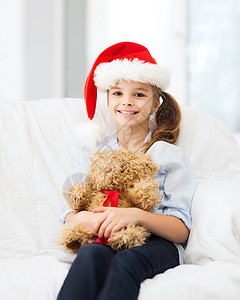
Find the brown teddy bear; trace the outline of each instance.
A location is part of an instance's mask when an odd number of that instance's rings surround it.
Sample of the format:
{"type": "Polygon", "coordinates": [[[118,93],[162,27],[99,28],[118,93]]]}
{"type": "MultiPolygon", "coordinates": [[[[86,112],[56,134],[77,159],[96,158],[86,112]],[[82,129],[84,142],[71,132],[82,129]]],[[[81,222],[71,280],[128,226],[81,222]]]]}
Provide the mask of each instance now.
{"type": "MultiPolygon", "coordinates": [[[[159,202],[159,190],[156,178],[158,167],[153,161],[150,154],[136,153],[119,150],[110,151],[110,150],[96,151],[91,157],[90,165],[85,184],[81,182],[70,187],[64,194],[72,211],[76,213],[83,210],[88,211],[101,206],[130,207],[136,207],[148,211],[153,211],[155,207],[159,202]]],[[[123,230],[118,232],[111,236],[105,241],[97,239],[99,238],[80,225],[72,224],[65,224],[62,228],[60,238],[60,244],[72,253],[76,253],[79,248],[85,244],[92,243],[95,241],[106,243],[115,251],[142,245],[150,235],[149,231],[140,225],[130,224],[123,230]]]]}

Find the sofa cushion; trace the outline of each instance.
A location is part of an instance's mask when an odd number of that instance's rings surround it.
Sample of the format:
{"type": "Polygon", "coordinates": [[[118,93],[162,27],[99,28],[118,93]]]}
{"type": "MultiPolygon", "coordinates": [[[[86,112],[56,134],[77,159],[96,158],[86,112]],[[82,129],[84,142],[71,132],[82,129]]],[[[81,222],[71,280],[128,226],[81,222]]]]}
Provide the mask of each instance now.
{"type": "Polygon", "coordinates": [[[48,255],[39,255],[37,256],[31,257],[19,260],[12,260],[12,262],[1,266],[0,271],[0,281],[1,299],[8,300],[44,300],[42,299],[51,300],[56,300],[58,292],[69,269],[69,265],[61,263],[55,257],[48,255]]]}
{"type": "Polygon", "coordinates": [[[203,182],[199,183],[194,199],[192,209],[192,216],[193,222],[187,247],[185,253],[184,262],[188,264],[194,264],[203,265],[212,261],[223,261],[240,265],[240,180],[230,180],[226,179],[222,180],[216,180],[210,179],[203,182]]]}

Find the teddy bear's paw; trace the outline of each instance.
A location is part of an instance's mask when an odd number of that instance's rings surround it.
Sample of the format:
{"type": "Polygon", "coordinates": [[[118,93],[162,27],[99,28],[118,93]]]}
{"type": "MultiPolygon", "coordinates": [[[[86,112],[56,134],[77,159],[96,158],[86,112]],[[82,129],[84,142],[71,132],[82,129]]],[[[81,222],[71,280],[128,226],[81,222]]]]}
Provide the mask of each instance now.
{"type": "Polygon", "coordinates": [[[81,247],[81,243],[79,241],[75,240],[76,241],[71,241],[67,242],[63,245],[65,249],[74,254],[78,252],[79,248],[81,247]]]}
{"type": "Polygon", "coordinates": [[[62,229],[60,233],[60,239],[59,244],[63,246],[64,248],[72,253],[76,253],[79,249],[81,246],[94,242],[96,236],[83,227],[79,225],[69,224],[67,224],[62,227],[62,229]]]}
{"type": "Polygon", "coordinates": [[[68,190],[64,192],[64,196],[65,196],[68,202],[69,207],[71,208],[73,212],[78,212],[85,209],[87,206],[88,200],[89,202],[90,193],[88,185],[85,185],[81,182],[74,185],[72,185],[68,190]]]}
{"type": "Polygon", "coordinates": [[[135,247],[143,245],[151,234],[149,231],[148,231],[143,227],[139,225],[137,225],[129,224],[126,229],[123,230],[116,233],[108,239],[110,247],[115,251],[123,250],[123,249],[135,247]]]}

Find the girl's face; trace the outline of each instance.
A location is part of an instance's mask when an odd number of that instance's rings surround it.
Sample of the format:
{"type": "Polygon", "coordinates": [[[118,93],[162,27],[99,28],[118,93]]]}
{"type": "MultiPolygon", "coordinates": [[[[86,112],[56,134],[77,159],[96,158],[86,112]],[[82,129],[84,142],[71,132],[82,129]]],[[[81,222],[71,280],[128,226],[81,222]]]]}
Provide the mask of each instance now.
{"type": "Polygon", "coordinates": [[[149,119],[151,112],[156,112],[159,106],[160,101],[153,98],[153,89],[151,85],[144,83],[133,81],[129,81],[119,80],[114,87],[111,88],[108,92],[108,105],[111,114],[116,121],[118,127],[127,126],[127,127],[132,126],[136,127],[141,126],[141,129],[148,131],[148,127],[149,119]]]}

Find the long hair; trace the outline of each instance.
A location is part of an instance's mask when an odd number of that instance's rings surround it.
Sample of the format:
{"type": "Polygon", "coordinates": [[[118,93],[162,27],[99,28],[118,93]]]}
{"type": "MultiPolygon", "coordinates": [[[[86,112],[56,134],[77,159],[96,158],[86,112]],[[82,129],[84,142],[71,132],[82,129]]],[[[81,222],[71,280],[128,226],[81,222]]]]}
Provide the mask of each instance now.
{"type": "Polygon", "coordinates": [[[162,102],[158,109],[156,113],[155,120],[156,126],[152,133],[151,139],[147,142],[145,144],[142,150],[143,153],[146,153],[151,146],[157,141],[164,141],[173,144],[176,142],[179,135],[180,130],[181,118],[181,110],[177,102],[174,97],[158,88],[153,85],[153,94],[154,100],[162,98],[162,102]]]}

